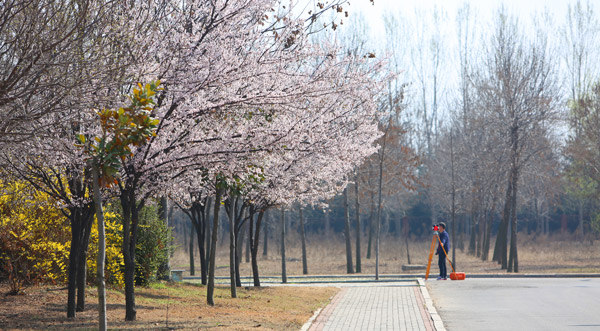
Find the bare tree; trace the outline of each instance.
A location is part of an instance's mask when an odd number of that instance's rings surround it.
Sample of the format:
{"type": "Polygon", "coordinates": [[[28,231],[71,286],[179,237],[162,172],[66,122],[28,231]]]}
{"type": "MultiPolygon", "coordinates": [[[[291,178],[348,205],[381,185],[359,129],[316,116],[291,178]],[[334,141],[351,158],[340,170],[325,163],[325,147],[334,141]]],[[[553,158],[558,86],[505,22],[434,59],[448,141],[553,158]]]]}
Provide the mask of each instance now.
{"type": "MultiPolygon", "coordinates": [[[[565,23],[560,30],[562,40],[562,56],[567,70],[570,93],[570,97],[573,102],[574,107],[578,107],[582,98],[588,93],[595,93],[591,90],[593,81],[598,75],[598,57],[595,51],[600,45],[600,25],[592,5],[588,0],[584,6],[580,0],[573,5],[569,4],[565,23]]],[[[570,196],[575,197],[579,216],[578,235],[583,241],[584,231],[584,206],[590,197],[589,190],[586,189],[586,178],[577,176],[581,172],[575,171],[569,171],[570,187],[574,187],[574,192],[570,196]]],[[[585,124],[576,122],[581,119],[576,109],[570,117],[572,131],[575,136],[585,135],[580,131],[585,124]]]]}
{"type": "Polygon", "coordinates": [[[560,32],[563,44],[562,53],[564,62],[567,68],[570,93],[570,97],[574,100],[578,99],[590,90],[594,79],[596,79],[598,67],[597,62],[598,58],[595,52],[600,42],[600,26],[592,4],[587,0],[584,6],[581,0],[579,0],[573,5],[569,4],[565,24],[561,27],[560,32]]]}
{"type": "Polygon", "coordinates": [[[475,83],[479,108],[490,110],[497,121],[495,127],[500,137],[505,137],[504,143],[509,153],[509,168],[503,217],[497,241],[498,257],[504,270],[518,272],[517,237],[517,224],[516,213],[519,176],[523,167],[533,155],[539,152],[539,147],[532,146],[535,142],[534,135],[545,135],[551,121],[555,118],[557,107],[557,90],[553,64],[548,53],[546,41],[542,37],[535,40],[527,40],[525,36],[518,28],[517,20],[508,16],[504,9],[499,11],[495,28],[482,68],[477,75],[475,83]],[[506,242],[509,223],[511,230],[510,257],[506,255],[506,242]]]}

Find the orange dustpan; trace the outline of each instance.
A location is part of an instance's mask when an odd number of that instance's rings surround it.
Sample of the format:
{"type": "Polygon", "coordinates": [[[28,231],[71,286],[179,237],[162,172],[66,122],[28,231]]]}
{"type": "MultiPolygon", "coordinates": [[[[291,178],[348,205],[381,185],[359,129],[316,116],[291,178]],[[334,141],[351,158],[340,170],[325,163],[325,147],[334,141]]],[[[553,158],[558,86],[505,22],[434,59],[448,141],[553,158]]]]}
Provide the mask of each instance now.
{"type": "Polygon", "coordinates": [[[452,272],[450,275],[450,279],[453,280],[465,280],[466,276],[464,272],[452,272]]]}

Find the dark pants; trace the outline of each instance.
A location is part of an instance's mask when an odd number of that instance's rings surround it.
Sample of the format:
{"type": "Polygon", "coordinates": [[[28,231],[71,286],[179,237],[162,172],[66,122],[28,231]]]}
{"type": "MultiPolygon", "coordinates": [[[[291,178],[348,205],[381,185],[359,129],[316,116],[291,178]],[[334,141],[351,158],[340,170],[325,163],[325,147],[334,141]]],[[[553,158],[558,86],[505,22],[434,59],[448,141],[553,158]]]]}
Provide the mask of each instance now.
{"type": "Polygon", "coordinates": [[[446,259],[446,257],[444,253],[442,252],[443,253],[438,253],[438,257],[439,259],[438,264],[440,271],[440,277],[445,278],[447,278],[446,259]]]}

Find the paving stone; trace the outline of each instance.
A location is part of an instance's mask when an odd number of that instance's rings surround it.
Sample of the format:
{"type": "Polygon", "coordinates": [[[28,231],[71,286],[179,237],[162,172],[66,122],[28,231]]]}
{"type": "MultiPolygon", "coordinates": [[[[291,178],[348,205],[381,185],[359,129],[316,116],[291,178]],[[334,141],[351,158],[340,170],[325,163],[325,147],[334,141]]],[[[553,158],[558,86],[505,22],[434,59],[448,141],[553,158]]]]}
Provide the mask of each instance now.
{"type": "Polygon", "coordinates": [[[323,309],[309,329],[317,331],[342,330],[415,330],[430,331],[434,330],[433,324],[426,311],[424,301],[417,286],[365,286],[363,287],[345,287],[333,298],[331,303],[323,309]]]}

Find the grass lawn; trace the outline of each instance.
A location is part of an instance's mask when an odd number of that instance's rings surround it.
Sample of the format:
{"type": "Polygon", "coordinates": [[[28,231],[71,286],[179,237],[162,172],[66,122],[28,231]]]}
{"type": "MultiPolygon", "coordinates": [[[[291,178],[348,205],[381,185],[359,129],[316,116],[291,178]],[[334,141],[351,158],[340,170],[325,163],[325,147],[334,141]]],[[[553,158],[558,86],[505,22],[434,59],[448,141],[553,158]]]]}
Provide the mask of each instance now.
{"type": "MultiPolygon", "coordinates": [[[[137,329],[150,330],[218,328],[220,330],[280,330],[299,329],[311,317],[315,310],[325,306],[338,289],[325,287],[314,288],[308,287],[282,287],[238,288],[238,299],[231,299],[229,287],[218,287],[215,292],[215,307],[206,305],[206,287],[197,285],[177,283],[156,283],[147,288],[136,288],[137,322],[125,322],[125,299],[123,291],[111,289],[107,294],[109,329],[137,329]]],[[[41,286],[26,289],[26,296],[7,296],[2,294],[8,292],[8,285],[2,283],[0,301],[0,329],[38,330],[59,329],[71,329],[90,330],[97,329],[97,299],[95,287],[89,287],[87,293],[87,311],[78,313],[76,318],[72,320],[66,319],[66,306],[67,292],[64,288],[41,286]]]]}

